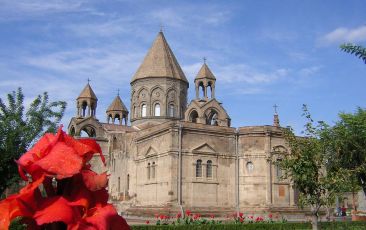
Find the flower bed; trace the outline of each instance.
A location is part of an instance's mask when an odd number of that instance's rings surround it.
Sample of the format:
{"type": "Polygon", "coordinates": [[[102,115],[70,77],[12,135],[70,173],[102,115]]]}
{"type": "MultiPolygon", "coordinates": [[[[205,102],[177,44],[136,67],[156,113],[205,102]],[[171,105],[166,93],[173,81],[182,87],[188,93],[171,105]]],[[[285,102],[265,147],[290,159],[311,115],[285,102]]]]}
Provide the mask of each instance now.
{"type": "MultiPolygon", "coordinates": [[[[311,223],[286,223],[267,223],[245,224],[237,224],[233,223],[229,224],[221,224],[209,225],[211,224],[203,225],[190,225],[189,227],[185,225],[145,225],[131,226],[131,230],[182,230],[186,229],[195,230],[234,230],[238,229],[249,230],[255,230],[259,229],[268,230],[281,230],[300,229],[304,230],[307,229],[311,229],[311,223]]],[[[340,229],[364,230],[366,226],[364,222],[321,222],[319,227],[323,230],[342,230],[340,229]]]]}

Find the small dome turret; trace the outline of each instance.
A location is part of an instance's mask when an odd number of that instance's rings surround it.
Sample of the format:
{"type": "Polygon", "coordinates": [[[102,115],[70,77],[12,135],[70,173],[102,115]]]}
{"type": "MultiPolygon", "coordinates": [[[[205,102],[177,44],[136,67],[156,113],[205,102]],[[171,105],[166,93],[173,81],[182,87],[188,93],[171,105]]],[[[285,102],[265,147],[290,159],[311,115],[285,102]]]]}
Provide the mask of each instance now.
{"type": "Polygon", "coordinates": [[[117,118],[119,120],[119,124],[122,125],[122,121],[124,120],[125,125],[127,125],[128,119],[128,113],[129,113],[126,107],[122,101],[119,95],[117,95],[106,111],[107,117],[107,123],[111,123],[110,122],[111,119],[113,124],[117,118]]]}
{"type": "Polygon", "coordinates": [[[77,117],[95,117],[97,104],[98,99],[97,98],[89,83],[89,79],[88,82],[80,94],[77,99],[77,117]]]}

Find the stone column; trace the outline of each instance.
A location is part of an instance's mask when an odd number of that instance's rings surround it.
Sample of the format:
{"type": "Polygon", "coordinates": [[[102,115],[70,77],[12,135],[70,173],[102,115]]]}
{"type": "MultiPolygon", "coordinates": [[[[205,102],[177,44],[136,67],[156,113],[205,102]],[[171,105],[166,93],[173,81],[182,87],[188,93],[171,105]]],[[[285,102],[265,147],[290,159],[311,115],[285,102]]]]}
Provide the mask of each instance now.
{"type": "Polygon", "coordinates": [[[267,186],[266,199],[266,203],[268,206],[272,206],[273,202],[272,191],[272,166],[270,149],[271,147],[271,139],[270,134],[271,133],[267,132],[265,138],[265,151],[267,163],[267,173],[266,180],[267,186]]]}
{"type": "Polygon", "coordinates": [[[291,182],[289,186],[289,198],[290,206],[295,206],[295,202],[294,191],[293,183],[291,182]]]}

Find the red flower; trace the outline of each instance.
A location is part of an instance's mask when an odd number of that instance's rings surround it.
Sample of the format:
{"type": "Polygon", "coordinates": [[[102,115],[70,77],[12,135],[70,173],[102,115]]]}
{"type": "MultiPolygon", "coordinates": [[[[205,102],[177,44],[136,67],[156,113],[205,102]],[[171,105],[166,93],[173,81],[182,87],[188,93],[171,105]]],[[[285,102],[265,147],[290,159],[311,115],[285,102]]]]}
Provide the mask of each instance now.
{"type": "Polygon", "coordinates": [[[240,217],[239,220],[242,224],[244,220],[244,218],[240,217]]]}
{"type": "Polygon", "coordinates": [[[210,216],[213,220],[215,217],[212,213],[210,216]]]}
{"type": "Polygon", "coordinates": [[[271,213],[267,216],[271,219],[272,219],[273,215],[271,213]]]}
{"type": "Polygon", "coordinates": [[[64,133],[60,127],[56,135],[50,134],[45,134],[35,146],[22,156],[18,161],[18,167],[20,175],[26,180],[28,179],[25,172],[31,175],[33,181],[21,190],[19,194],[13,195],[0,202],[0,230],[7,229],[11,220],[18,216],[24,216],[25,220],[32,224],[31,228],[37,229],[45,224],[52,223],[56,225],[60,222],[66,224],[68,229],[72,230],[81,229],[106,229],[110,230],[129,229],[129,227],[124,219],[118,214],[113,206],[107,203],[108,199],[108,193],[106,189],[108,179],[106,173],[98,174],[90,170],[90,166],[88,162],[95,153],[99,153],[104,164],[105,163],[100,147],[93,139],[88,139],[76,140],[64,133]],[[46,193],[41,195],[39,187],[42,183],[46,193]]]}
{"type": "Polygon", "coordinates": [[[177,219],[181,218],[182,214],[181,216],[181,213],[178,213],[176,216],[177,219]]]}
{"type": "Polygon", "coordinates": [[[263,217],[257,217],[255,221],[258,222],[260,222],[264,220],[263,217]]]}
{"type": "Polygon", "coordinates": [[[187,216],[190,216],[191,215],[191,211],[187,209],[185,213],[186,213],[187,216]]]}
{"type": "Polygon", "coordinates": [[[148,224],[151,222],[148,220],[147,219],[145,223],[148,224]]]}
{"type": "Polygon", "coordinates": [[[239,212],[239,217],[242,218],[244,214],[241,212],[239,212]]]}
{"type": "Polygon", "coordinates": [[[250,219],[253,219],[253,216],[249,216],[250,219]]]}
{"type": "Polygon", "coordinates": [[[94,153],[100,153],[103,163],[104,159],[100,148],[94,140],[76,140],[69,136],[63,131],[61,126],[56,135],[50,134],[44,135],[29,151],[22,155],[20,159],[17,161],[20,174],[24,180],[28,180],[23,171],[28,173],[34,178],[36,179],[43,175],[47,175],[61,179],[70,177],[80,172],[85,163],[89,161],[94,153]]]}
{"type": "Polygon", "coordinates": [[[193,217],[194,220],[196,220],[200,218],[200,215],[199,214],[195,214],[193,217]]]}

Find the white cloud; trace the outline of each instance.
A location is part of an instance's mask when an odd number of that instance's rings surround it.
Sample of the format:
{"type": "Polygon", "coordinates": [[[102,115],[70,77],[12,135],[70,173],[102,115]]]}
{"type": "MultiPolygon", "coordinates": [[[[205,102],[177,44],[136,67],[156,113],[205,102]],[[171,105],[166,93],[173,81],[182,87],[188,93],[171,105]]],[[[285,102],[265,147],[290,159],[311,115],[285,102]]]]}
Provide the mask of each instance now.
{"type": "Polygon", "coordinates": [[[350,28],[340,27],[326,34],[319,39],[320,43],[325,45],[328,44],[338,44],[346,42],[361,42],[366,41],[366,27],[365,25],[354,28],[350,28]]]}
{"type": "Polygon", "coordinates": [[[323,67],[321,66],[309,66],[311,67],[306,67],[299,70],[298,73],[302,76],[310,76],[315,74],[319,72],[319,70],[323,67]]]}
{"type": "Polygon", "coordinates": [[[226,83],[233,83],[237,84],[237,83],[260,84],[267,84],[286,77],[288,76],[290,70],[285,68],[280,68],[273,70],[269,72],[265,72],[244,64],[231,64],[225,66],[219,67],[216,74],[220,80],[226,83]]]}

